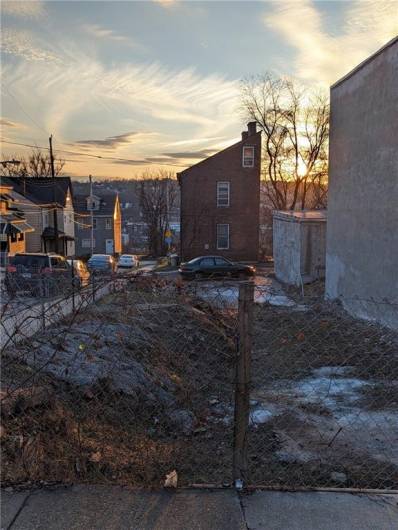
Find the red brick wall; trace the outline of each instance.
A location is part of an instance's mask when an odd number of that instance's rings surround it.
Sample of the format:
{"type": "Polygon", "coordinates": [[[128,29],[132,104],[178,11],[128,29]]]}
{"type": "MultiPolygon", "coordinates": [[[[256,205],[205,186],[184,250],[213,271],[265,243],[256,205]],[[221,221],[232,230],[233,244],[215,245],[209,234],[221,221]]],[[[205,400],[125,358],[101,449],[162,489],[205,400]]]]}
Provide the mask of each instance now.
{"type": "Polygon", "coordinates": [[[260,182],[261,148],[261,134],[257,133],[248,137],[244,140],[189,168],[180,174],[179,178],[181,189],[181,256],[183,260],[188,260],[194,257],[211,254],[222,255],[234,260],[249,261],[257,261],[258,257],[259,237],[259,204],[260,182]],[[230,248],[226,250],[217,250],[216,224],[230,224],[230,248]],[[217,207],[217,181],[230,181],[230,207],[217,207]],[[246,168],[242,166],[242,153],[245,146],[254,146],[254,167],[246,168]]]}

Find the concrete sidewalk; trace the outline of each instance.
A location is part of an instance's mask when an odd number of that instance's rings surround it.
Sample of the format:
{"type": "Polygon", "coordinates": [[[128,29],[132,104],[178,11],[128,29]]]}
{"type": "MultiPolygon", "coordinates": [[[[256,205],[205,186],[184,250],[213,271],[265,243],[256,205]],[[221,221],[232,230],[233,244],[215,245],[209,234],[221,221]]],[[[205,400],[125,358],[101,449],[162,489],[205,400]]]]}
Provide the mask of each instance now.
{"type": "Polygon", "coordinates": [[[73,486],[16,493],[2,492],[1,529],[24,530],[38,529],[55,530],[208,530],[398,530],[398,495],[373,495],[320,492],[301,492],[297,493],[261,491],[239,496],[234,490],[185,490],[152,492],[131,490],[114,486],[73,486]]]}

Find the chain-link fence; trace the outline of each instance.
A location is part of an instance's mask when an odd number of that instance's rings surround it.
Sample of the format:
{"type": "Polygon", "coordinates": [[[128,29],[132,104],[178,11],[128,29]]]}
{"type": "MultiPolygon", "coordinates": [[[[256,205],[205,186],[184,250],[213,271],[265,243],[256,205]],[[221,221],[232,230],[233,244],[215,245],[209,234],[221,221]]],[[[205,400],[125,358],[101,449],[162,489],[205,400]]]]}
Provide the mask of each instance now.
{"type": "Polygon", "coordinates": [[[67,282],[60,282],[58,291],[47,297],[40,291],[36,297],[23,286],[9,290],[9,298],[4,300],[2,320],[2,403],[3,481],[7,483],[47,481],[108,482],[141,486],[163,485],[166,475],[176,471],[179,485],[204,482],[222,483],[231,482],[233,393],[233,372],[236,338],[235,312],[225,295],[229,288],[223,287],[220,296],[213,286],[162,281],[151,276],[119,274],[92,278],[89,284],[80,289],[71,289],[67,282]]]}
{"type": "Polygon", "coordinates": [[[54,284],[44,276],[10,284],[3,282],[1,347],[2,469],[4,484],[45,481],[102,482],[144,486],[157,486],[177,481],[178,485],[240,483],[279,488],[332,487],[392,489],[398,487],[398,337],[392,330],[349,316],[338,303],[326,303],[313,288],[311,297],[285,291],[271,278],[256,278],[255,282],[162,280],[158,276],[134,274],[93,275],[84,286],[62,279],[54,284]]]}
{"type": "MultiPolygon", "coordinates": [[[[272,284],[256,287],[254,292],[253,345],[251,360],[250,408],[248,431],[248,466],[247,479],[251,484],[275,487],[332,487],[386,489],[398,487],[398,342],[396,333],[373,322],[352,318],[338,302],[327,302],[314,291],[307,298],[293,292],[288,296],[272,284]]],[[[369,305],[378,302],[372,300],[356,300],[356,307],[369,305]]],[[[388,303],[388,310],[398,312],[398,307],[388,303]]]]}

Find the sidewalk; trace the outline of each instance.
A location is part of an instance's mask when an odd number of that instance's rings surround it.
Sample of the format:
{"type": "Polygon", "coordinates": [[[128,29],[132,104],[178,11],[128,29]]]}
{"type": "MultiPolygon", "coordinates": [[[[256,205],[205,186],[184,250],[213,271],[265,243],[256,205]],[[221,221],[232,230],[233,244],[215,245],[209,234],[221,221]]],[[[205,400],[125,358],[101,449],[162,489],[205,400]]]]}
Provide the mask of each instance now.
{"type": "Polygon", "coordinates": [[[232,530],[398,530],[398,495],[386,494],[373,495],[326,492],[282,492],[260,491],[239,496],[234,490],[184,490],[155,492],[131,490],[114,486],[73,486],[14,493],[2,491],[1,530],[26,530],[36,529],[57,530],[232,530]]]}

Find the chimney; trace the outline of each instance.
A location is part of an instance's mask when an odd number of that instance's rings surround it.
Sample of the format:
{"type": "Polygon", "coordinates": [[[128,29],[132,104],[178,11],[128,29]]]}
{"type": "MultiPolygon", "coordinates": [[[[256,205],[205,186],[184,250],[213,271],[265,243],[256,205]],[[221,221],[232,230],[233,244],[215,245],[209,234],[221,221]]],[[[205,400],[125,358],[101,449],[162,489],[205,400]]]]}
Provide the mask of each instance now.
{"type": "Polygon", "coordinates": [[[248,136],[252,136],[252,135],[256,134],[256,123],[254,120],[253,122],[249,122],[247,125],[248,131],[248,136]]]}
{"type": "Polygon", "coordinates": [[[242,141],[246,140],[248,137],[248,132],[246,131],[242,131],[242,141]]]}

